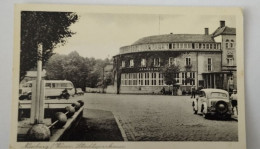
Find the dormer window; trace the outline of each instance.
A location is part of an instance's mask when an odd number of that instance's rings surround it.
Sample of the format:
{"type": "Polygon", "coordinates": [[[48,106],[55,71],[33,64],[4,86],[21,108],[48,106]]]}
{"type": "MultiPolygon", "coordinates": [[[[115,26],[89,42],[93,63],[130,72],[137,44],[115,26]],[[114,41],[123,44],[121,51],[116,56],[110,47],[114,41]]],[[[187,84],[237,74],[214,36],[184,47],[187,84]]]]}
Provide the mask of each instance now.
{"type": "Polygon", "coordinates": [[[134,67],[134,60],[132,58],[130,61],[130,67],[134,67]]]}
{"type": "Polygon", "coordinates": [[[154,58],[154,67],[160,67],[160,58],[154,58]]]}
{"type": "Polygon", "coordinates": [[[141,67],[146,67],[146,59],[142,59],[141,62],[141,67]]]}
{"type": "Polygon", "coordinates": [[[176,66],[176,58],[170,57],[169,60],[169,66],[174,65],[176,66]]]}
{"type": "Polygon", "coordinates": [[[122,61],[122,65],[121,65],[123,69],[125,66],[125,61],[122,61]]]}

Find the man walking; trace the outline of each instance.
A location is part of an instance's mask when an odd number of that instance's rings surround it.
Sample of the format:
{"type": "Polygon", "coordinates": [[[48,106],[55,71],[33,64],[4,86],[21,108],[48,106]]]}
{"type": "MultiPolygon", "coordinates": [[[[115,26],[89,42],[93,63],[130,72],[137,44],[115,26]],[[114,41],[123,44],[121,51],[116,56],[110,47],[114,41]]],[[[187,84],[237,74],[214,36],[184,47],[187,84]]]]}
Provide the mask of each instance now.
{"type": "Polygon", "coordinates": [[[192,85],[191,92],[191,98],[195,98],[195,89],[194,85],[192,85]]]}

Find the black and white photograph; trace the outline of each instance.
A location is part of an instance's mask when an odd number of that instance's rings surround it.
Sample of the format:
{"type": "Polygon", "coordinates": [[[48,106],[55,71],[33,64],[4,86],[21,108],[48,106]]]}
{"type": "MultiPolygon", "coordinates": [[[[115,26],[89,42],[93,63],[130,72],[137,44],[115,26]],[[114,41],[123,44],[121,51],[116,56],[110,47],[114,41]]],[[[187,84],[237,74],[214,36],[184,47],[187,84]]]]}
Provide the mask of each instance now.
{"type": "Polygon", "coordinates": [[[203,148],[245,148],[245,123],[244,100],[243,36],[242,11],[238,8],[199,8],[189,7],[185,8],[171,7],[84,6],[86,7],[49,5],[17,5],[15,15],[16,21],[15,36],[13,89],[12,142],[14,146],[18,145],[22,148],[121,148],[143,148],[148,148],[157,148],[162,145],[166,148],[192,146],[203,148]]]}

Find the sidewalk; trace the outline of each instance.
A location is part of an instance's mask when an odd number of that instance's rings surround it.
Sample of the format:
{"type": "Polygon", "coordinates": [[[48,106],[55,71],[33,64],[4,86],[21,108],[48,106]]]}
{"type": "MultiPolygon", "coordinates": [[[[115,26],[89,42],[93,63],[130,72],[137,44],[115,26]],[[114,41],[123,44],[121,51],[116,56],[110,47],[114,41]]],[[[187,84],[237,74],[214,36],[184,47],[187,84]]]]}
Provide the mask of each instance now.
{"type": "Polygon", "coordinates": [[[69,140],[62,140],[65,141],[124,141],[119,128],[112,112],[108,111],[99,110],[91,109],[84,109],[82,118],[78,125],[73,131],[68,139],[69,140]]]}

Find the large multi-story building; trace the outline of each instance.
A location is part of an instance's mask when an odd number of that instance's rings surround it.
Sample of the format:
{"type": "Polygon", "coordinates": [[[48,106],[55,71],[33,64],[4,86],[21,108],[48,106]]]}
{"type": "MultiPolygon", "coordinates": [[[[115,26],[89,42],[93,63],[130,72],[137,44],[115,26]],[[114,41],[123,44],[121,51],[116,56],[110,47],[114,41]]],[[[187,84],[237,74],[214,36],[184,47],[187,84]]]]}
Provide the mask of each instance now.
{"type": "MultiPolygon", "coordinates": [[[[225,70],[223,59],[223,54],[229,50],[223,51],[223,41],[216,42],[215,38],[219,36],[223,36],[224,31],[220,32],[223,27],[219,27],[213,34],[209,34],[208,28],[205,28],[204,34],[172,34],[158,35],[141,38],[131,45],[125,46],[120,48],[120,53],[114,57],[114,72],[115,80],[114,84],[116,87],[118,93],[159,93],[163,87],[169,87],[165,84],[164,75],[161,71],[168,65],[174,64],[179,66],[180,72],[174,76],[181,90],[189,91],[192,85],[197,87],[201,86],[207,88],[222,88],[227,89],[228,76],[230,76],[230,70],[225,70]]],[[[224,41],[225,37],[222,37],[224,41]]],[[[229,59],[229,56],[225,57],[229,59]]]]}

